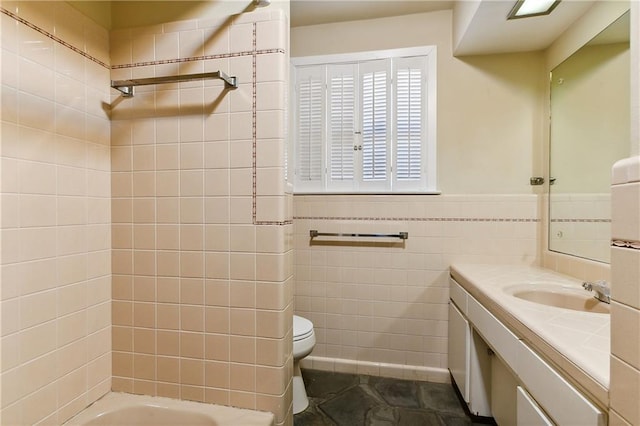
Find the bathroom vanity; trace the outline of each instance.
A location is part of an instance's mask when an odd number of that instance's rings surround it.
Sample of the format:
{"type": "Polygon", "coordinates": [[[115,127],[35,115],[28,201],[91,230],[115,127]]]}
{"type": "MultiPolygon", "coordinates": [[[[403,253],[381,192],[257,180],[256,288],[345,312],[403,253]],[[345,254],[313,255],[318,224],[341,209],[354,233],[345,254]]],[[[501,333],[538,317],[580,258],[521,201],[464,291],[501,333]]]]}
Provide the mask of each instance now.
{"type": "Polygon", "coordinates": [[[595,300],[590,293],[583,289],[579,281],[541,268],[527,266],[497,265],[461,265],[451,265],[449,321],[449,368],[454,382],[473,415],[494,417],[499,425],[562,425],[603,426],[607,424],[610,340],[610,318],[607,304],[595,300]]]}

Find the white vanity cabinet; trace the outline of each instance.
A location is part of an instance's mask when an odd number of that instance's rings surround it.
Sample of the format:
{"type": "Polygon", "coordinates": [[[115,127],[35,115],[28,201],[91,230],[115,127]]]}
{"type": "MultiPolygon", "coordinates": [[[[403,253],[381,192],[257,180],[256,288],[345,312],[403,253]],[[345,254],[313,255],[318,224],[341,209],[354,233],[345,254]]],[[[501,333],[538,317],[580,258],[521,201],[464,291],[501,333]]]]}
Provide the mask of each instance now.
{"type": "Polygon", "coordinates": [[[516,396],[516,424],[522,426],[553,426],[553,422],[549,419],[538,405],[528,393],[521,387],[517,385],[516,396]]]}
{"type": "Polygon", "coordinates": [[[472,414],[494,417],[500,426],[530,426],[545,425],[606,426],[606,415],[601,411],[565,379],[551,366],[453,279],[450,283],[449,363],[454,381],[467,403],[472,414]]]}

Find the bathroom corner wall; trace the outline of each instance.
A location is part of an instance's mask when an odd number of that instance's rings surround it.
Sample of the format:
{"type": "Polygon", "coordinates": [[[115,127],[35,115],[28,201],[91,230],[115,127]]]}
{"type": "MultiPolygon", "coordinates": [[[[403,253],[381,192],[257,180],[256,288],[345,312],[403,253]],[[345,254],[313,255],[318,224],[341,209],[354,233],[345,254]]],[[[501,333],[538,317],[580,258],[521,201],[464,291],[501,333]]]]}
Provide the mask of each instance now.
{"type": "Polygon", "coordinates": [[[65,2],[22,2],[4,1],[0,3],[2,83],[0,166],[1,241],[0,262],[1,358],[0,423],[8,425],[37,424],[61,424],[111,389],[110,247],[110,124],[104,107],[109,100],[109,43],[107,31],[77,12],[65,2]]]}
{"type": "Polygon", "coordinates": [[[296,268],[295,311],[313,321],[318,342],[311,356],[303,360],[303,364],[315,368],[435,381],[448,381],[447,347],[448,267],[453,262],[536,264],[540,223],[538,194],[528,183],[541,167],[535,153],[540,139],[544,85],[543,58],[541,52],[463,57],[452,56],[452,11],[447,10],[430,13],[292,28],[291,55],[297,57],[430,45],[437,47],[437,83],[438,185],[443,195],[294,195],[296,268]],[[402,243],[397,240],[352,241],[309,241],[310,228],[322,232],[409,233],[409,239],[402,243]]]}
{"type": "Polygon", "coordinates": [[[227,90],[219,79],[135,88],[136,96],[127,100],[112,91],[113,299],[113,390],[207,402],[275,412],[277,424],[291,423],[292,325],[292,212],[284,187],[285,99],[288,82],[288,20],[280,10],[268,8],[233,16],[183,21],[111,31],[112,80],[220,71],[236,77],[240,87],[227,90]]]}

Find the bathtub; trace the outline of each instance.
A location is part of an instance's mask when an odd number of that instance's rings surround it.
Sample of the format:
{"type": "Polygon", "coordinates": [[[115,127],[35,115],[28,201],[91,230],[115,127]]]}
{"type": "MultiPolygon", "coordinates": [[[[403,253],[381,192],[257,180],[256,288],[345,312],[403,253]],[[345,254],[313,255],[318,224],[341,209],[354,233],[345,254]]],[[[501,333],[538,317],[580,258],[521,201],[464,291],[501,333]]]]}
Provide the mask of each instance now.
{"type": "Polygon", "coordinates": [[[270,413],[188,401],[183,401],[167,398],[111,392],[107,394],[64,424],[76,426],[84,425],[91,426],[128,426],[159,425],[222,426],[271,426],[274,422],[274,415],[270,413]]]}

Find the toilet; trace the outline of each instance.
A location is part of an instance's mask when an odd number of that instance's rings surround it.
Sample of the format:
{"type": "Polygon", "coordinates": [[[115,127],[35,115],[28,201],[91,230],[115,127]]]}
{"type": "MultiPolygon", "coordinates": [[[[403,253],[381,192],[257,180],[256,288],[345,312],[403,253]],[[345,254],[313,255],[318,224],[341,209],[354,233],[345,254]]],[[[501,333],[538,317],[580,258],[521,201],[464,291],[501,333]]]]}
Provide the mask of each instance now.
{"type": "Polygon", "coordinates": [[[293,317],[293,357],[294,361],[293,384],[293,413],[297,414],[303,411],[308,407],[309,403],[299,365],[299,361],[311,353],[315,345],[316,341],[312,322],[305,318],[295,315],[293,317]]]}

